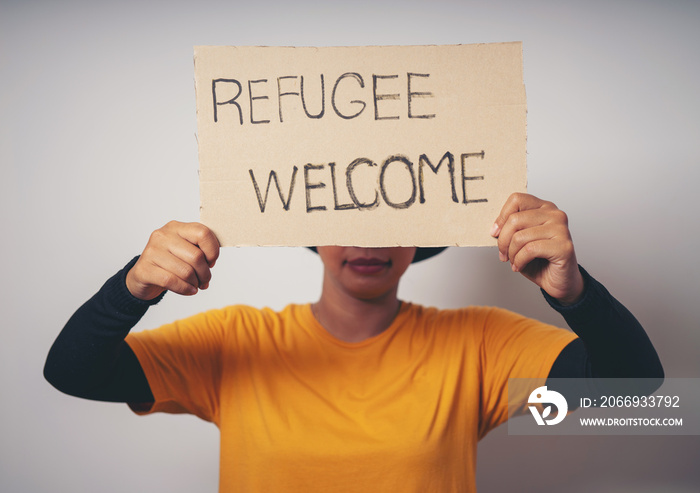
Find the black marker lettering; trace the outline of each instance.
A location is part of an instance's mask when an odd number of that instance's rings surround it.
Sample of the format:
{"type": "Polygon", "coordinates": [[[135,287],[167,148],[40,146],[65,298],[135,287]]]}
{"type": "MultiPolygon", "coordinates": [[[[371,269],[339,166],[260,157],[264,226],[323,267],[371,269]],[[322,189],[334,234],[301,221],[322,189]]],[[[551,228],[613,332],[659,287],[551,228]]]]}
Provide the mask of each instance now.
{"type": "Polygon", "coordinates": [[[328,164],[331,171],[331,177],[332,185],[334,200],[334,210],[342,210],[355,209],[358,207],[354,203],[342,204],[338,204],[338,196],[336,182],[336,178],[335,169],[336,163],[332,162],[328,164]]]}
{"type": "Polygon", "coordinates": [[[320,75],[321,89],[321,109],[319,113],[315,115],[309,113],[307,109],[305,97],[304,84],[304,78],[305,77],[301,76],[301,95],[302,105],[307,117],[314,119],[318,119],[322,118],[325,112],[325,97],[324,78],[323,74],[320,75]]]}
{"type": "Polygon", "coordinates": [[[376,164],[370,160],[365,158],[358,158],[348,165],[346,172],[346,183],[348,190],[350,196],[357,208],[366,210],[375,208],[379,204],[377,191],[375,189],[375,198],[373,202],[368,204],[360,202],[356,195],[352,180],[352,173],[356,167],[362,164],[366,164],[371,167],[376,166],[376,164]]]}
{"type": "Polygon", "coordinates": [[[396,100],[400,99],[399,94],[377,94],[377,81],[380,79],[394,79],[398,78],[398,75],[373,75],[373,92],[374,108],[375,120],[395,120],[399,119],[399,116],[379,116],[378,101],[387,100],[396,100]]]}
{"type": "Polygon", "coordinates": [[[459,201],[457,197],[455,185],[455,176],[454,157],[452,153],[446,152],[435,167],[433,166],[426,154],[422,154],[419,159],[418,173],[419,191],[419,203],[425,203],[424,186],[424,173],[423,169],[425,164],[429,166],[433,173],[437,174],[438,171],[443,162],[447,159],[448,172],[450,176],[451,189],[453,202],[458,203],[459,201]]]}
{"type": "Polygon", "coordinates": [[[338,86],[342,80],[348,77],[351,77],[358,81],[361,88],[364,88],[364,81],[360,75],[356,73],[345,73],[338,78],[334,86],[332,93],[332,98],[331,102],[334,110],[337,115],[344,119],[350,119],[354,118],[358,116],[365,110],[366,104],[364,101],[356,100],[351,101],[350,103],[355,104],[359,104],[363,107],[358,111],[351,115],[345,115],[341,113],[337,107],[336,102],[336,93],[338,86]]]}
{"type": "Polygon", "coordinates": [[[311,206],[311,195],[310,193],[312,189],[318,189],[325,188],[326,184],[322,182],[314,183],[309,183],[309,171],[314,170],[322,170],[326,167],[324,165],[320,165],[306,164],[304,167],[304,180],[305,184],[306,204],[306,212],[308,213],[315,210],[326,210],[326,206],[311,206]]]}
{"type": "Polygon", "coordinates": [[[218,106],[228,104],[233,104],[238,108],[240,124],[242,125],[243,123],[242,111],[240,106],[235,100],[241,95],[242,87],[239,81],[234,79],[212,79],[212,91],[213,103],[214,122],[218,122],[218,106]],[[237,91],[236,95],[232,98],[226,101],[222,102],[217,102],[217,83],[231,83],[237,85],[237,91]]]}
{"type": "Polygon", "coordinates": [[[483,203],[489,201],[485,198],[477,199],[467,199],[466,183],[467,181],[478,180],[483,180],[485,176],[466,176],[465,172],[466,164],[466,160],[471,157],[480,157],[483,161],[485,154],[483,150],[478,153],[465,153],[461,155],[461,168],[462,180],[463,202],[464,204],[475,203],[483,203]]]}
{"type": "Polygon", "coordinates": [[[413,170],[413,164],[406,157],[399,155],[395,155],[388,158],[383,164],[381,168],[379,184],[382,197],[387,204],[393,208],[400,209],[405,209],[409,207],[414,203],[416,196],[416,179],[413,170]],[[384,184],[384,179],[385,173],[389,165],[394,162],[399,162],[404,164],[410,175],[412,182],[412,192],[410,198],[404,202],[399,202],[397,203],[390,201],[387,195],[384,184]]]}
{"type": "Polygon", "coordinates": [[[263,199],[259,188],[252,169],[248,169],[253,183],[257,197],[261,213],[264,213],[266,207],[269,194],[270,183],[274,180],[277,191],[285,211],[289,210],[291,200],[298,168],[294,166],[291,178],[288,197],[285,201],[276,172],[272,169],[269,175],[264,199],[263,199]]]}
{"type": "Polygon", "coordinates": [[[253,101],[256,100],[262,100],[262,99],[266,100],[269,98],[266,96],[253,96],[252,84],[267,83],[267,79],[261,79],[259,80],[249,80],[248,83],[249,94],[250,106],[250,115],[251,123],[254,124],[266,123],[270,123],[270,120],[263,120],[255,121],[253,114],[253,101]]]}
{"type": "Polygon", "coordinates": [[[282,96],[286,96],[293,95],[299,96],[299,92],[282,92],[281,85],[281,80],[286,79],[296,79],[298,76],[283,76],[277,78],[278,92],[278,102],[279,118],[280,122],[283,122],[282,101],[282,96]]]}
{"type": "Polygon", "coordinates": [[[426,98],[433,97],[433,94],[430,92],[413,92],[411,86],[411,77],[422,77],[426,78],[430,77],[430,74],[426,74],[410,73],[410,71],[407,75],[408,106],[408,118],[414,118],[431,119],[435,117],[435,114],[430,114],[414,115],[412,112],[412,108],[411,104],[414,97],[422,98],[426,98]]]}

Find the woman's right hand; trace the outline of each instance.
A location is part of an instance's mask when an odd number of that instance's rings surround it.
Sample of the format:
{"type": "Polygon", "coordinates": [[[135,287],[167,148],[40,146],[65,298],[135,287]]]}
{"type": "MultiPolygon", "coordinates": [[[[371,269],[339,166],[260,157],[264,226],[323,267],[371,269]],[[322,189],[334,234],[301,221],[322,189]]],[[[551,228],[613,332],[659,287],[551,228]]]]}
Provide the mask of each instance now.
{"type": "Polygon", "coordinates": [[[211,279],[211,270],[219,255],[220,246],[217,238],[210,229],[199,223],[184,223],[173,221],[153,232],[141,256],[127,274],[126,279],[127,288],[133,296],[142,300],[152,300],[167,290],[183,295],[194,295],[201,289],[206,289],[211,279]]]}

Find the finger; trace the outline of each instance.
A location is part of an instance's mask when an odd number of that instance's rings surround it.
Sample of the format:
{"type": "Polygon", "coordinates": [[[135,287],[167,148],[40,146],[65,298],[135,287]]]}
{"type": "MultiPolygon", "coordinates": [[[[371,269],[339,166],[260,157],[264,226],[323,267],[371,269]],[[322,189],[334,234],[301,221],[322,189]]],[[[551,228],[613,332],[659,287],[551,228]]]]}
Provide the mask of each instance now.
{"type": "Polygon", "coordinates": [[[179,235],[190,243],[197,246],[204,254],[205,260],[209,267],[213,267],[219,256],[220,250],[220,245],[218,240],[212,231],[207,227],[200,223],[188,223],[182,224],[178,231],[179,235]]]}
{"type": "Polygon", "coordinates": [[[552,222],[553,219],[550,211],[540,208],[511,213],[502,227],[498,239],[497,243],[499,251],[499,258],[503,261],[508,261],[511,257],[511,252],[513,248],[513,238],[517,235],[523,237],[518,246],[523,244],[534,234],[545,234],[545,236],[550,236],[541,231],[539,233],[533,232],[529,234],[521,233],[532,228],[537,228],[552,222]]]}
{"type": "Polygon", "coordinates": [[[173,269],[166,269],[158,265],[152,264],[150,269],[149,278],[153,280],[155,284],[169,291],[182,295],[186,295],[188,296],[196,294],[198,291],[198,286],[195,278],[195,283],[189,282],[177,275],[173,269]]]}
{"type": "Polygon", "coordinates": [[[538,239],[524,244],[513,256],[511,261],[512,265],[512,270],[516,272],[521,272],[526,269],[529,264],[535,260],[540,259],[553,263],[560,263],[565,259],[573,256],[573,244],[563,239],[555,237],[550,239],[538,239]]]}
{"type": "Polygon", "coordinates": [[[524,248],[529,243],[542,240],[552,240],[558,233],[555,228],[553,228],[543,223],[540,225],[527,227],[514,232],[511,237],[507,249],[507,258],[513,261],[520,250],[524,248]]]}
{"type": "MultiPolygon", "coordinates": [[[[157,267],[171,273],[191,285],[199,287],[200,283],[200,276],[204,278],[204,273],[198,273],[192,261],[187,258],[187,246],[177,245],[169,245],[168,249],[157,256],[151,257],[151,263],[157,267]]],[[[206,263],[200,261],[200,269],[206,267],[206,263]]]]}
{"type": "Polygon", "coordinates": [[[161,267],[171,272],[184,281],[194,285],[200,288],[204,288],[211,281],[211,272],[208,261],[205,254],[202,249],[179,236],[178,240],[170,242],[168,246],[167,254],[159,257],[155,262],[161,267]]]}
{"type": "MultiPolygon", "coordinates": [[[[220,246],[217,238],[209,228],[199,223],[182,223],[175,221],[170,221],[163,229],[162,233],[166,238],[159,243],[171,253],[192,267],[199,282],[198,286],[203,289],[207,288],[211,278],[210,269],[215,263],[219,255],[220,246]]],[[[190,281],[189,276],[182,279],[190,281]]],[[[179,275],[178,270],[174,272],[179,275]]]]}
{"type": "Polygon", "coordinates": [[[522,273],[526,277],[531,280],[562,304],[572,304],[579,300],[584,290],[584,281],[577,264],[572,242],[562,241],[558,239],[539,240],[526,244],[514,257],[512,267],[513,271],[522,273]],[[558,265],[557,269],[548,271],[548,275],[542,270],[543,264],[558,265]]]}
{"type": "MultiPolygon", "coordinates": [[[[195,289],[208,287],[211,277],[210,267],[215,263],[219,253],[219,243],[213,233],[205,226],[198,223],[183,223],[172,221],[152,233],[140,260],[159,268],[154,270],[144,270],[141,276],[143,283],[163,287],[163,273],[160,269],[178,278],[195,289]],[[156,276],[157,280],[152,279],[147,276],[156,276]]],[[[181,286],[178,291],[191,291],[181,286]]]]}
{"type": "Polygon", "coordinates": [[[527,210],[539,208],[546,204],[551,204],[532,195],[521,193],[513,193],[508,198],[504,204],[492,228],[491,233],[492,237],[498,237],[503,227],[511,214],[527,210]]]}
{"type": "Polygon", "coordinates": [[[186,282],[180,278],[170,270],[167,270],[142,256],[141,257],[127,275],[127,287],[132,295],[140,299],[147,300],[153,299],[166,290],[171,290],[180,294],[190,295],[197,293],[197,287],[191,283],[186,282]]]}

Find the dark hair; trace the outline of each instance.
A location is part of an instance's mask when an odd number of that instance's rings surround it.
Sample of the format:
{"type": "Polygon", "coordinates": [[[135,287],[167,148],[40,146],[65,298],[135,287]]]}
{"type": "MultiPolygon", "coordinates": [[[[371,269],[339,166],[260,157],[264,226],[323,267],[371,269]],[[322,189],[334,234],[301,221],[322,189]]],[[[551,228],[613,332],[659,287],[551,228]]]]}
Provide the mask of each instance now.
{"type": "MultiPolygon", "coordinates": [[[[430,258],[440,253],[448,247],[417,247],[415,255],[412,261],[414,263],[430,258]]],[[[306,247],[311,250],[317,253],[316,247],[306,247]]]]}

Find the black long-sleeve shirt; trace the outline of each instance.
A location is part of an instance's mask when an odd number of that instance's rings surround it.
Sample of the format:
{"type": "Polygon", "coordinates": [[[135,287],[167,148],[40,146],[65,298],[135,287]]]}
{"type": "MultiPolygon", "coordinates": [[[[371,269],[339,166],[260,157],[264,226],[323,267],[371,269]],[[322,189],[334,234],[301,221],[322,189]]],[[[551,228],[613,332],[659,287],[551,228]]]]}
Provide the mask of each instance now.
{"type": "MultiPolygon", "coordinates": [[[[48,355],[44,370],[45,378],[58,389],[68,394],[95,400],[136,403],[148,403],[154,400],[150,387],[138,360],[125,340],[126,336],[151,306],[159,301],[163,295],[151,301],[142,301],[132,296],[125,285],[126,274],[138,258],[134,259],[105,283],[100,290],[76,311],[59,334],[48,355]]],[[[664,375],[662,365],[652,344],[644,330],[635,317],[598,282],[582,269],[586,287],[582,299],[574,305],[564,306],[542,291],[550,305],[563,316],[569,326],[579,337],[564,348],[555,361],[548,378],[625,378],[658,379],[657,387],[664,375]]]]}

